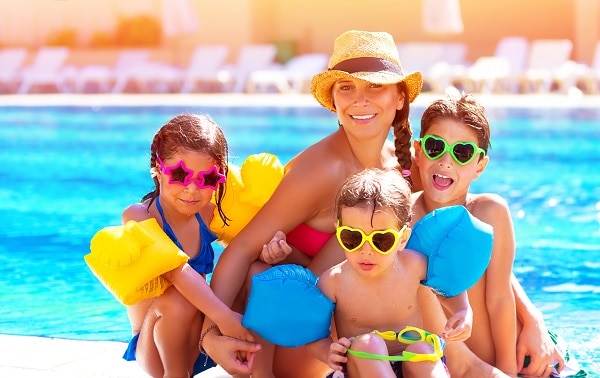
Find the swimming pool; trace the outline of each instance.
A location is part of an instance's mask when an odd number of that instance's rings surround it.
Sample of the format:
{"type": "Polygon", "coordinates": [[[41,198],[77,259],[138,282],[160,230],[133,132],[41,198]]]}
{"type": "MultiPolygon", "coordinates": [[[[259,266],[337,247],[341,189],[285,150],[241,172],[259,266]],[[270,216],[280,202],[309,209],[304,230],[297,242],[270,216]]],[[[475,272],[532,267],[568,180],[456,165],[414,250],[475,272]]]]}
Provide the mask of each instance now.
{"type": "MultiPolygon", "coordinates": [[[[89,250],[89,239],[103,226],[119,224],[123,207],[139,199],[153,187],[148,173],[148,148],[155,131],[173,115],[184,112],[208,113],[222,126],[230,143],[231,161],[238,164],[249,154],[265,151],[277,154],[284,163],[303,148],[325,136],[337,125],[332,114],[319,107],[241,107],[157,106],[137,107],[111,106],[66,106],[48,107],[0,106],[0,159],[3,163],[4,180],[0,190],[0,217],[4,220],[0,235],[0,333],[59,337],[92,340],[128,340],[130,331],[123,307],[107,292],[89,271],[82,258],[89,250]]],[[[563,109],[491,108],[492,138],[491,161],[482,177],[473,184],[473,191],[494,191],[508,199],[514,220],[517,240],[515,271],[532,300],[544,313],[548,324],[571,343],[575,354],[589,372],[600,371],[600,248],[600,127],[600,110],[582,109],[563,109]]],[[[417,135],[421,108],[414,107],[410,118],[417,135]]]]}

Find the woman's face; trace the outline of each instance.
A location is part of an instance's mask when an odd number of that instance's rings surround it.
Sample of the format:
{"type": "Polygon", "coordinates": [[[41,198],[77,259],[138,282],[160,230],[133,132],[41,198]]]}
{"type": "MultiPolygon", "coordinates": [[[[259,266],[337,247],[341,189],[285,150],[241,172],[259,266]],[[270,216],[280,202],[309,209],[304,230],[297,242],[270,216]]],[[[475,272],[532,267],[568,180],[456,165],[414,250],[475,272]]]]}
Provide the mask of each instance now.
{"type": "Polygon", "coordinates": [[[358,137],[362,136],[366,138],[383,133],[387,136],[397,111],[403,108],[404,102],[404,95],[400,93],[397,83],[384,85],[372,83],[354,78],[338,80],[333,86],[332,93],[338,119],[345,129],[358,137]]]}
{"type": "Polygon", "coordinates": [[[188,151],[182,151],[175,154],[171,157],[163,162],[167,170],[163,171],[159,165],[157,168],[160,187],[160,199],[163,206],[172,208],[181,214],[190,216],[196,213],[209,204],[214,192],[212,188],[208,187],[204,187],[203,182],[213,183],[218,181],[218,174],[214,168],[216,163],[212,158],[204,154],[188,151]],[[191,174],[184,181],[184,185],[180,182],[182,177],[191,174]]]}

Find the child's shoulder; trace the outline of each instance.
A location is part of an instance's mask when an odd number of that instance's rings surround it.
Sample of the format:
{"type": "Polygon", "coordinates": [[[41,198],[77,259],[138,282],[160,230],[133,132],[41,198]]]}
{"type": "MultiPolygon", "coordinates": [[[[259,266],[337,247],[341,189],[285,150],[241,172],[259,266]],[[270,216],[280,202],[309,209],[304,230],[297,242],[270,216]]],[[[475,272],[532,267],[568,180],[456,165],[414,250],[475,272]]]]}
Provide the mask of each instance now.
{"type": "Polygon", "coordinates": [[[482,193],[480,194],[471,194],[467,197],[466,206],[465,206],[471,214],[482,221],[491,225],[495,228],[499,225],[504,225],[512,223],[509,207],[507,201],[500,195],[493,193],[482,193]]]}
{"type": "Polygon", "coordinates": [[[468,194],[465,207],[468,209],[470,213],[477,217],[479,215],[492,214],[498,211],[508,210],[508,204],[506,200],[501,196],[495,193],[482,193],[478,194],[468,194]]]}
{"type": "Polygon", "coordinates": [[[405,249],[398,254],[401,264],[403,265],[410,271],[424,274],[426,270],[427,266],[427,258],[424,254],[414,250],[410,249],[405,249]]]}
{"type": "Polygon", "coordinates": [[[126,221],[133,220],[139,222],[146,220],[153,216],[149,213],[148,205],[145,203],[135,203],[130,205],[124,210],[122,215],[122,219],[125,224],[126,221]]]}

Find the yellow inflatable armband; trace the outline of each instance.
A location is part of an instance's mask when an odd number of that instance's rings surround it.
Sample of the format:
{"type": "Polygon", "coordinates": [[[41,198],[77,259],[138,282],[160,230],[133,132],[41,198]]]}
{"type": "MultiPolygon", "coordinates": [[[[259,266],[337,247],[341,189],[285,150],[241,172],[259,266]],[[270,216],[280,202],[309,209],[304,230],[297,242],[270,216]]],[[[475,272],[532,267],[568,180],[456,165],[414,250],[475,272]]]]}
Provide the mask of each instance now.
{"type": "Polygon", "coordinates": [[[226,186],[225,195],[222,202],[222,207],[224,212],[230,220],[229,226],[225,226],[216,209],[214,211],[214,215],[209,227],[219,237],[219,241],[227,244],[245,227],[258,211],[269,199],[280,182],[284,174],[284,169],[277,156],[269,153],[261,153],[248,156],[240,168],[230,163],[226,186]]]}
{"type": "Polygon", "coordinates": [[[124,226],[111,226],[103,228],[95,234],[90,243],[90,253],[84,256],[85,261],[92,272],[113,296],[124,305],[132,305],[143,299],[156,297],[162,294],[171,284],[160,276],[188,261],[189,257],[174,244],[164,232],[153,217],[142,222],[128,221],[124,226]]]}

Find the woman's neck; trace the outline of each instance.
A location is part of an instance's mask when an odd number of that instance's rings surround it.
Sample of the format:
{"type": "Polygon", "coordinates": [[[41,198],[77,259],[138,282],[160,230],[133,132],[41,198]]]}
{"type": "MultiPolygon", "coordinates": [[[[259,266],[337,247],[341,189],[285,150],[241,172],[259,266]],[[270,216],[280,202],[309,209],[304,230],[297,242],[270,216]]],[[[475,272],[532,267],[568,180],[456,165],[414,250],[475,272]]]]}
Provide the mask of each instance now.
{"type": "Polygon", "coordinates": [[[384,154],[383,152],[386,140],[386,138],[374,138],[363,140],[358,140],[352,137],[348,134],[344,132],[345,135],[348,142],[349,149],[353,156],[357,166],[360,170],[368,168],[385,168],[385,163],[384,154]]]}

